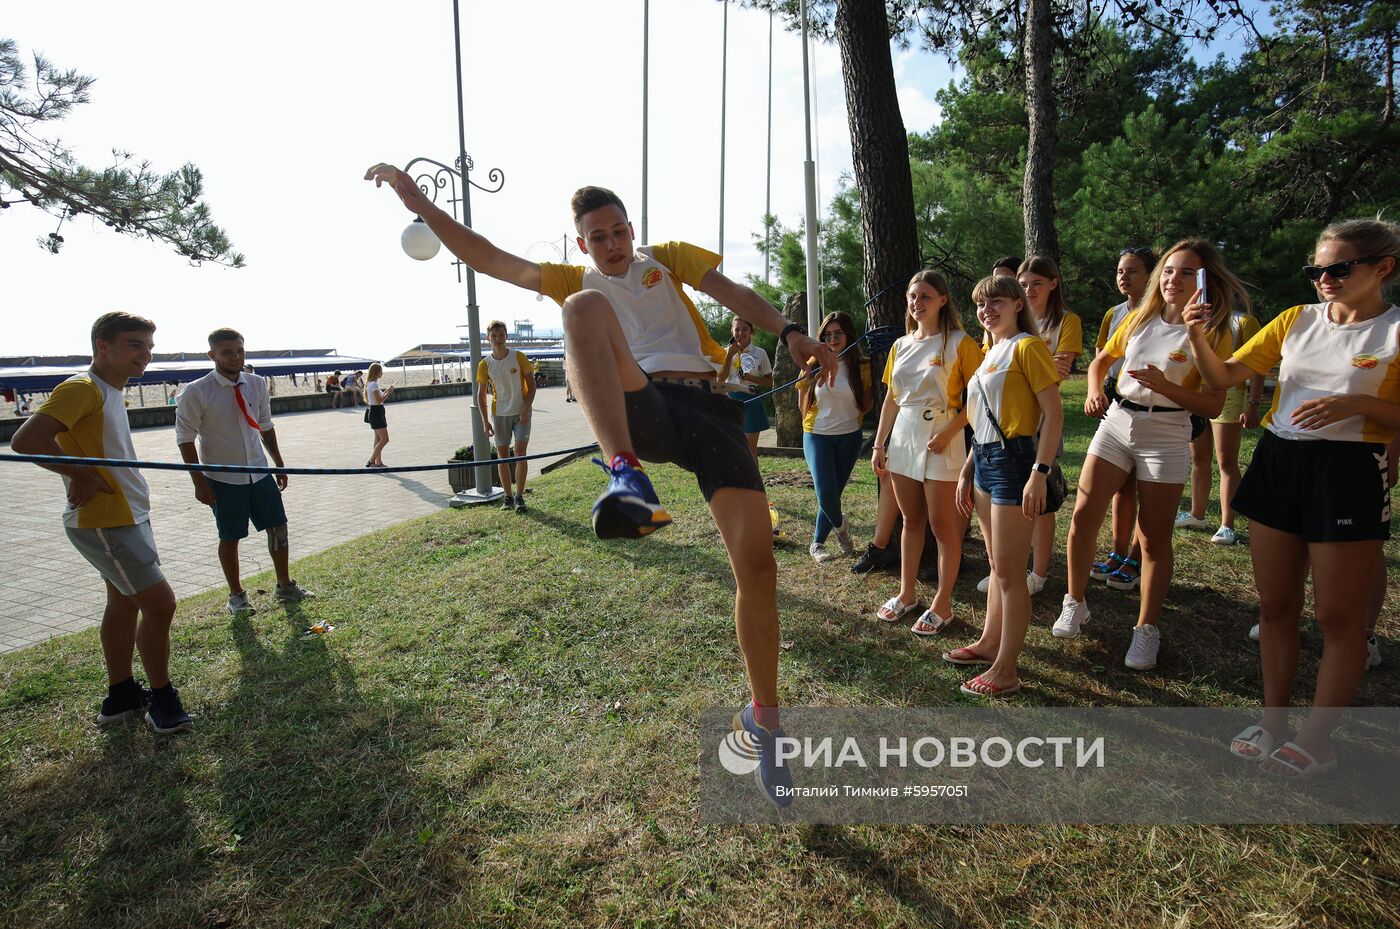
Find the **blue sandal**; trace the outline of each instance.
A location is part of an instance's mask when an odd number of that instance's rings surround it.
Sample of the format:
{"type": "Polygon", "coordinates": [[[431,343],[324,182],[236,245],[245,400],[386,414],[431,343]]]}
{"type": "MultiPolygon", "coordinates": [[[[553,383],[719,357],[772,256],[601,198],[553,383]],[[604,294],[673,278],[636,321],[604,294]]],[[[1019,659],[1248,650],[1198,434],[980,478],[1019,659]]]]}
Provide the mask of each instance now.
{"type": "Polygon", "coordinates": [[[1122,561],[1121,566],[1107,577],[1106,582],[1109,587],[1120,590],[1129,591],[1134,589],[1140,584],[1140,563],[1137,559],[1127,558],[1122,561]]]}
{"type": "Polygon", "coordinates": [[[1104,560],[1093,564],[1089,574],[1090,578],[1096,581],[1105,581],[1118,570],[1126,559],[1115,552],[1111,552],[1104,560]]]}

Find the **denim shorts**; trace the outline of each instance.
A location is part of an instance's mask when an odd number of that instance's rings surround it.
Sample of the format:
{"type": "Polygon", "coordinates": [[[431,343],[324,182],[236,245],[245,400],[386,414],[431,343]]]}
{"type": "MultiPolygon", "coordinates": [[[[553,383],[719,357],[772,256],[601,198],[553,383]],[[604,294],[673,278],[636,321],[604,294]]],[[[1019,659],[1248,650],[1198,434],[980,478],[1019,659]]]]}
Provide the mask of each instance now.
{"type": "Polygon", "coordinates": [[[1003,443],[998,441],[977,444],[973,446],[974,479],[976,488],[988,494],[995,505],[1010,506],[1021,506],[1025,487],[1036,461],[1037,447],[1035,439],[1029,435],[1011,439],[1003,443]]]}

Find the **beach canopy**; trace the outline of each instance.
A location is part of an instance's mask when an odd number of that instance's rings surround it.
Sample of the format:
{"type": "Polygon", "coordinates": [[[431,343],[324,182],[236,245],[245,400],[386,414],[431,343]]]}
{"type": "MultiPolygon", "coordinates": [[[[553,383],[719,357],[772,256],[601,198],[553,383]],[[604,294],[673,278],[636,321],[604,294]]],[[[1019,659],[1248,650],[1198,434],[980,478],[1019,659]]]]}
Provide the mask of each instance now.
{"type": "MultiPolygon", "coordinates": [[[[69,377],[87,370],[91,363],[90,355],[74,356],[0,357],[0,387],[24,391],[49,391],[69,377]]],[[[374,359],[340,355],[333,349],[264,351],[248,352],[245,360],[261,375],[282,375],[365,369],[374,359]]],[[[193,381],[212,370],[213,362],[203,353],[157,353],[142,378],[130,380],[130,385],[193,381]]]]}

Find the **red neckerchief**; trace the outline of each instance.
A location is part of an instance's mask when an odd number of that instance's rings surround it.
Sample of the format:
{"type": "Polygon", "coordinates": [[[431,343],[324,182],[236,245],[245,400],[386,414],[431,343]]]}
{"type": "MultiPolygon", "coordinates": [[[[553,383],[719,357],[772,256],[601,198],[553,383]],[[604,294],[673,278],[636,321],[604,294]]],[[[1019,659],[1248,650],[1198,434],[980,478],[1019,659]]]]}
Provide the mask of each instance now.
{"type": "Polygon", "coordinates": [[[235,398],[240,411],[244,419],[250,427],[257,431],[261,431],[260,427],[256,420],[251,417],[247,406],[240,389],[241,383],[235,383],[233,387],[235,398]]]}

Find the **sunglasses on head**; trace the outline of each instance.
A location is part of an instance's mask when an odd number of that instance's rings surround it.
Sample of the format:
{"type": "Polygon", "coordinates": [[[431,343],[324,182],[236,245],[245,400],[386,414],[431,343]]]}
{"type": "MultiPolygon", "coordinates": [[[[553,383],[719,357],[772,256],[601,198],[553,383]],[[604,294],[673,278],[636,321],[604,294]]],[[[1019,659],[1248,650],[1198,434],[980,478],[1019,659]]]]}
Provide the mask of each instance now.
{"type": "Polygon", "coordinates": [[[1325,274],[1336,280],[1341,280],[1350,276],[1353,266],[1359,264],[1372,264],[1381,260],[1386,256],[1373,256],[1364,258],[1338,262],[1326,266],[1306,265],[1302,270],[1307,279],[1316,283],[1325,274]]]}
{"type": "Polygon", "coordinates": [[[1150,261],[1153,257],[1153,253],[1151,249],[1144,247],[1131,247],[1123,249],[1120,253],[1120,257],[1129,255],[1150,261]]]}

